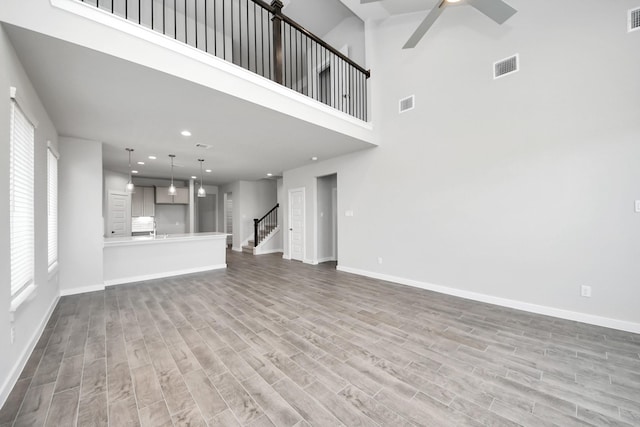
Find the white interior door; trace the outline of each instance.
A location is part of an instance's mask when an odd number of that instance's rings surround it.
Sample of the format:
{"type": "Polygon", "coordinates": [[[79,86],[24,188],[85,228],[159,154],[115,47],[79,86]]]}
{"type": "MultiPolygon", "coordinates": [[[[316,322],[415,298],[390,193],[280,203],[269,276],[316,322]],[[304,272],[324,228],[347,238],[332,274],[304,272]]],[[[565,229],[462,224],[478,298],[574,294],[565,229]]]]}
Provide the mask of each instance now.
{"type": "Polygon", "coordinates": [[[304,258],[304,244],[305,222],[304,208],[305,204],[305,192],[304,188],[289,190],[289,244],[290,258],[296,260],[302,261],[304,258]]]}
{"type": "Polygon", "coordinates": [[[130,197],[128,193],[110,191],[108,199],[107,237],[126,236],[130,235],[130,197]]]}

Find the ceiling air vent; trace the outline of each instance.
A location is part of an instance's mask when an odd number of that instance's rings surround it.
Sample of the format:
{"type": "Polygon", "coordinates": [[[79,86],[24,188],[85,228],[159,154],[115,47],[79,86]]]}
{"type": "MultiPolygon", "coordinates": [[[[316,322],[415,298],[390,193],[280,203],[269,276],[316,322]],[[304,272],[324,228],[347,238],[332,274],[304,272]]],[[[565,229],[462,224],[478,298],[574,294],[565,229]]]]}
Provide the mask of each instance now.
{"type": "Polygon", "coordinates": [[[399,101],[399,113],[403,113],[407,111],[411,110],[415,108],[415,95],[411,95],[411,96],[404,98],[399,101]]]}
{"type": "Polygon", "coordinates": [[[512,56],[494,63],[494,79],[502,77],[509,74],[517,72],[519,69],[519,57],[517,54],[512,56]]]}
{"type": "Polygon", "coordinates": [[[211,145],[209,145],[201,143],[197,143],[196,142],[195,147],[199,148],[208,149],[212,148],[211,147],[211,145]]]}
{"type": "Polygon", "coordinates": [[[629,10],[628,23],[628,32],[640,30],[640,8],[635,8],[637,9],[633,9],[629,10]]]}

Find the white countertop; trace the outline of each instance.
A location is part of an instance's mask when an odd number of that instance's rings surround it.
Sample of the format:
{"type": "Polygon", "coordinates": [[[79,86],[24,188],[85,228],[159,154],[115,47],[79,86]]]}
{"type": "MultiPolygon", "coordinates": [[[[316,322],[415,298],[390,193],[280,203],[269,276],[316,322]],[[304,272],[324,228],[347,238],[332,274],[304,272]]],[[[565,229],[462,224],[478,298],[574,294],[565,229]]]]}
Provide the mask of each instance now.
{"type": "Polygon", "coordinates": [[[118,237],[110,237],[104,238],[104,247],[146,244],[171,243],[198,240],[226,239],[228,235],[227,233],[214,232],[205,232],[203,233],[193,233],[171,234],[158,234],[154,237],[149,235],[118,237]]]}

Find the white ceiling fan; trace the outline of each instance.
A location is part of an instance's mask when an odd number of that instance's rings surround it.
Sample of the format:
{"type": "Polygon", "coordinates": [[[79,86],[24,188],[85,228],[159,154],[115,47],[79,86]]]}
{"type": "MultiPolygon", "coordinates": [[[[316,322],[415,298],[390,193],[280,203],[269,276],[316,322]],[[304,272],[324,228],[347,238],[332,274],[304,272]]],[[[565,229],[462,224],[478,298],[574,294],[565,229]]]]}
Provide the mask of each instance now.
{"type": "MultiPolygon", "coordinates": [[[[438,0],[437,5],[433,7],[429,13],[402,48],[405,49],[414,48],[448,5],[461,2],[470,5],[499,24],[503,23],[518,11],[501,0],[438,0]]],[[[381,0],[360,0],[360,4],[373,3],[381,0]]]]}

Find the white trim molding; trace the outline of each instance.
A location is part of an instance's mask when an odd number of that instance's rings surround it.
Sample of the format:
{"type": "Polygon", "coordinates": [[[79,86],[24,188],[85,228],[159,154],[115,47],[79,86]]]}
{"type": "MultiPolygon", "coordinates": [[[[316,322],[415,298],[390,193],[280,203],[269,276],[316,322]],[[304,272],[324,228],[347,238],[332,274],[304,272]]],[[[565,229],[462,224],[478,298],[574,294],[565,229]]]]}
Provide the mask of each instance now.
{"type": "Polygon", "coordinates": [[[97,285],[86,286],[67,289],[60,289],[60,297],[87,293],[105,290],[105,284],[99,284],[97,285]]]}
{"type": "Polygon", "coordinates": [[[337,270],[358,275],[414,287],[453,296],[533,313],[589,324],[635,333],[640,333],[640,324],[632,322],[572,311],[553,307],[545,306],[468,291],[458,289],[380,273],[373,272],[365,270],[342,266],[337,266],[337,270]]]}

